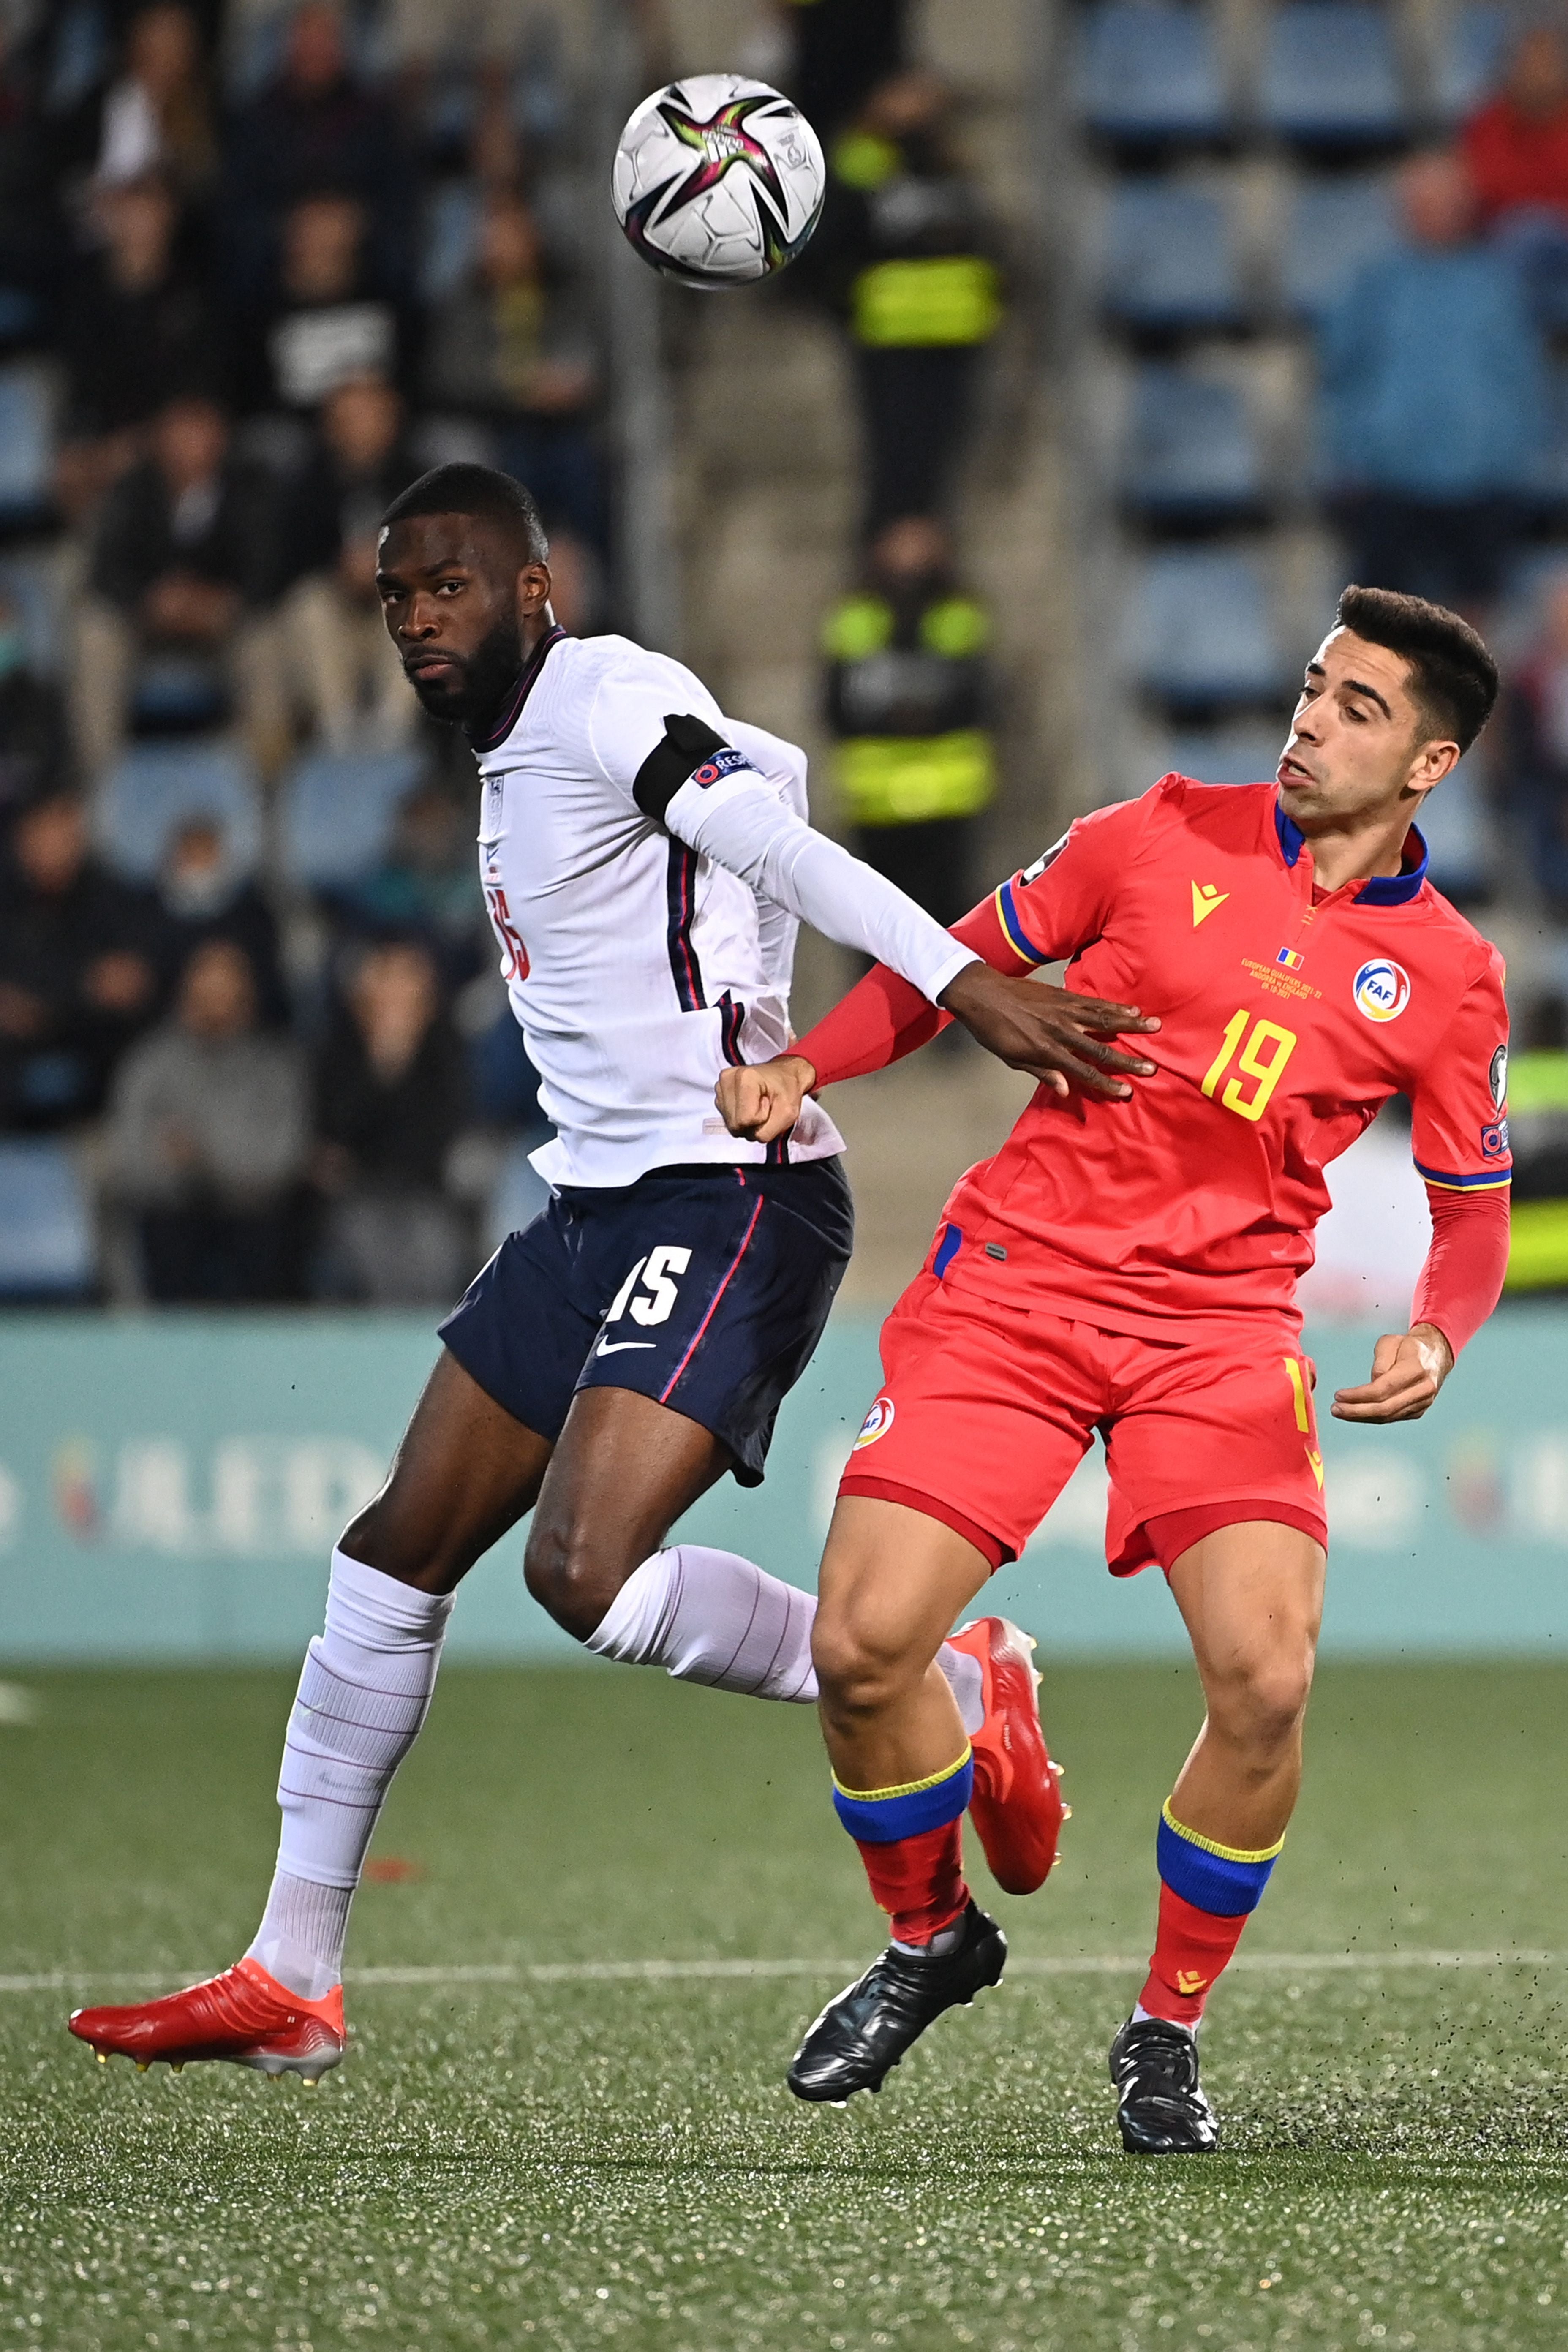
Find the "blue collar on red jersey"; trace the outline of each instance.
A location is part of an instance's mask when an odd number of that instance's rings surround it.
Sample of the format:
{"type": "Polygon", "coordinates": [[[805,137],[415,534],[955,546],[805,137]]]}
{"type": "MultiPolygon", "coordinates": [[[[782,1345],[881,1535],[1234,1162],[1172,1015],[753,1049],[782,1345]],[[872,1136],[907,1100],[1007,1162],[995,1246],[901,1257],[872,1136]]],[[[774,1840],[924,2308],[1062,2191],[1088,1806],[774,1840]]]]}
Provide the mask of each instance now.
{"type": "MultiPolygon", "coordinates": [[[[1406,904],[1417,896],[1427,877],[1429,854],[1424,836],[1413,824],[1406,840],[1402,871],[1395,877],[1373,877],[1365,881],[1352,903],[1358,905],[1388,906],[1406,904]],[[1415,853],[1415,863],[1409,863],[1413,847],[1415,853]]],[[[1293,868],[1305,844],[1305,837],[1277,799],[1274,811],[1277,833],[1286,865],[1293,868]]]]}

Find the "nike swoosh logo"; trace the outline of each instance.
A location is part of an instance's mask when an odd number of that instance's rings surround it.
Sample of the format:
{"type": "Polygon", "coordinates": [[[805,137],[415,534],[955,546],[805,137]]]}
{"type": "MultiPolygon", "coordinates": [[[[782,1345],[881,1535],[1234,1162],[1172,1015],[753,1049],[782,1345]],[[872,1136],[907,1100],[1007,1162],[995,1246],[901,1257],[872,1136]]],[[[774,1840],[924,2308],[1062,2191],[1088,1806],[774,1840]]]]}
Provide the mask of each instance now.
{"type": "Polygon", "coordinates": [[[658,1343],[647,1342],[615,1342],[600,1341],[595,1352],[600,1356],[630,1349],[653,1349],[658,1343]]]}

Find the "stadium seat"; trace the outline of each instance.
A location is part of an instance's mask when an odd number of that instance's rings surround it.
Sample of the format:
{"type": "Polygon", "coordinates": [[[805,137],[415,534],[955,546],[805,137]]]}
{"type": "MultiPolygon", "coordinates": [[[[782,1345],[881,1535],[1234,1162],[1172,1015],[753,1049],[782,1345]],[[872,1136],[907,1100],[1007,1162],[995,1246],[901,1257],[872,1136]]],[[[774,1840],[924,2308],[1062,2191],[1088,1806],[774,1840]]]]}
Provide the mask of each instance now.
{"type": "Polygon", "coordinates": [[[132,695],[130,719],[133,731],[149,735],[189,733],[217,729],[229,716],[230,698],[226,676],[217,662],[198,653],[157,652],[145,655],[138,668],[132,695]]]}
{"type": "Polygon", "coordinates": [[[1434,97],[1437,113],[1449,123],[1460,121],[1484,102],[1498,79],[1505,59],[1512,20],[1508,8],[1481,0],[1481,4],[1462,7],[1452,17],[1440,13],[1433,69],[1434,97]]]}
{"type": "Polygon", "coordinates": [[[1283,722],[1270,730],[1256,729],[1174,735],[1167,740],[1163,767],[1202,782],[1226,785],[1272,781],[1287,735],[1283,722]]]}
{"type": "Polygon", "coordinates": [[[453,291],[471,264],[477,252],[481,196],[476,182],[461,180],[446,182],[436,188],[426,207],[423,247],[418,273],[417,290],[421,302],[437,303],[453,291]]]}
{"type": "Polygon", "coordinates": [[[67,644],[67,603],[58,554],[53,551],[17,551],[0,556],[0,593],[10,599],[16,608],[26,640],[30,667],[43,676],[58,677],[64,667],[67,644]]]}
{"type": "Polygon", "coordinates": [[[0,1141],[0,1298],[12,1302],[79,1297],[93,1288],[96,1271],[92,1223],[74,1160],[67,1148],[51,1139],[7,1139],[0,1141]]]}
{"type": "Polygon", "coordinates": [[[1145,330],[1197,330],[1241,324],[1248,310],[1233,253],[1227,208],[1218,195],[1184,185],[1133,181],[1118,188],[1112,197],[1105,227],[1104,302],[1109,312],[1126,325],[1145,330]]]}
{"type": "Polygon", "coordinates": [[[1123,657],[1136,684],[1174,710],[1238,706],[1278,698],[1288,688],[1288,674],[1272,618],[1268,584],[1262,564],[1250,555],[1226,549],[1189,548],[1157,551],[1142,558],[1124,613],[1123,657]]]}
{"type": "Polygon", "coordinates": [[[1256,510],[1265,497],[1261,453],[1242,392],[1237,385],[1186,374],[1171,367],[1150,365],[1140,370],[1134,385],[1121,488],[1127,504],[1152,520],[1195,522],[1237,517],[1256,510]]]}
{"type": "Polygon", "coordinates": [[[97,811],[97,830],[100,848],[110,865],[127,879],[144,883],[156,874],[173,827],[188,817],[208,814],[222,825],[237,861],[246,870],[254,866],[259,851],[258,787],[247,761],[226,747],[204,742],[186,744],[150,743],[131,746],[106,782],[97,811]]]}
{"type": "Polygon", "coordinates": [[[526,1227],[551,1199],[550,1188],[531,1164],[529,1155],[542,1139],[538,1134],[516,1139],[509,1147],[486,1215],[485,1246],[493,1253],[510,1234],[526,1227]]]}
{"type": "Polygon", "coordinates": [[[1363,0],[1285,0],[1269,23],[1260,89],[1260,112],[1267,130],[1300,145],[1338,149],[1385,143],[1399,139],[1410,125],[1389,11],[1363,0]]]}
{"type": "Polygon", "coordinates": [[[423,761],[416,751],[388,752],[309,752],[286,778],[281,793],[281,853],[285,874],[307,888],[328,888],[353,881],[374,868],[384,856],[397,804],[419,779],[423,761]]]}
{"type": "Polygon", "coordinates": [[[1297,191],[1287,219],[1280,255],[1281,296],[1285,308],[1296,317],[1312,323],[1321,317],[1365,264],[1390,249],[1398,238],[1392,185],[1386,174],[1360,174],[1305,184],[1297,191]]]}
{"type": "Polygon", "coordinates": [[[1479,762],[1475,752],[1463,758],[1457,768],[1425,801],[1417,822],[1429,847],[1431,881],[1438,889],[1462,905],[1487,897],[1493,882],[1493,845],[1479,762]]]}
{"type": "Polygon", "coordinates": [[[47,375],[37,364],[23,362],[0,368],[0,529],[16,530],[46,522],[51,514],[55,439],[52,394],[47,375]]]}
{"type": "Polygon", "coordinates": [[[1212,140],[1225,131],[1229,110],[1211,20],[1196,6],[1163,4],[1163,0],[1102,0],[1083,20],[1079,58],[1077,109],[1089,130],[1122,145],[1212,140]]]}

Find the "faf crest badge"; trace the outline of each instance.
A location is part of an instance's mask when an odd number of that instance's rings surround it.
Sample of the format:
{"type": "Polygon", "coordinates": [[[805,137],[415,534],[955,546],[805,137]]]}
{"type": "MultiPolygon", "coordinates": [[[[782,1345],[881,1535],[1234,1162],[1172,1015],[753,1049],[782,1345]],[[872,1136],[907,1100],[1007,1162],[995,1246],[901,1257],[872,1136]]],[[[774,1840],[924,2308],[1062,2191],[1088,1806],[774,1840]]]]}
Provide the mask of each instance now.
{"type": "Polygon", "coordinates": [[[1413,987],[1408,974],[1399,963],[1388,959],[1376,959],[1364,963],[1356,973],[1352,990],[1357,1008],[1368,1019],[1380,1024],[1393,1020],[1401,1014],[1410,1002],[1413,987]]]}

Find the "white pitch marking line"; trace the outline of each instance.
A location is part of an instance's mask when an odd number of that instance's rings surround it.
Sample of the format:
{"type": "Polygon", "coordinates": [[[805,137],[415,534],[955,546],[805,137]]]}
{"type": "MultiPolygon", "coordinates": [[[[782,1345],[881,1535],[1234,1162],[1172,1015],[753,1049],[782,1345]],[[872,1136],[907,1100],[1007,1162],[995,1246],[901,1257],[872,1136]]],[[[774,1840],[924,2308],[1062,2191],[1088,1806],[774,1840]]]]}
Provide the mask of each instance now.
{"type": "MultiPolygon", "coordinates": [[[[854,1959],[713,1958],[535,1963],[373,1967],[345,1971],[350,1988],[416,1987],[588,1982],[714,1981],[826,1977],[858,1973],[862,1963],[854,1959]]],[[[1239,1954],[1230,1964],[1231,1972],[1284,1974],[1561,1967],[1568,1964],[1568,1954],[1537,1950],[1462,1951],[1415,1949],[1388,1952],[1239,1954]]],[[[63,1971],[0,1975],[0,1996],[69,1990],[99,1983],[112,1983],[126,1990],[164,1988],[201,1980],[201,1970],[157,1972],[63,1971]]],[[[1010,1976],[1129,1975],[1146,1969],[1146,1959],[1133,1956],[1015,1956],[1007,1963],[1010,1976]]]]}

